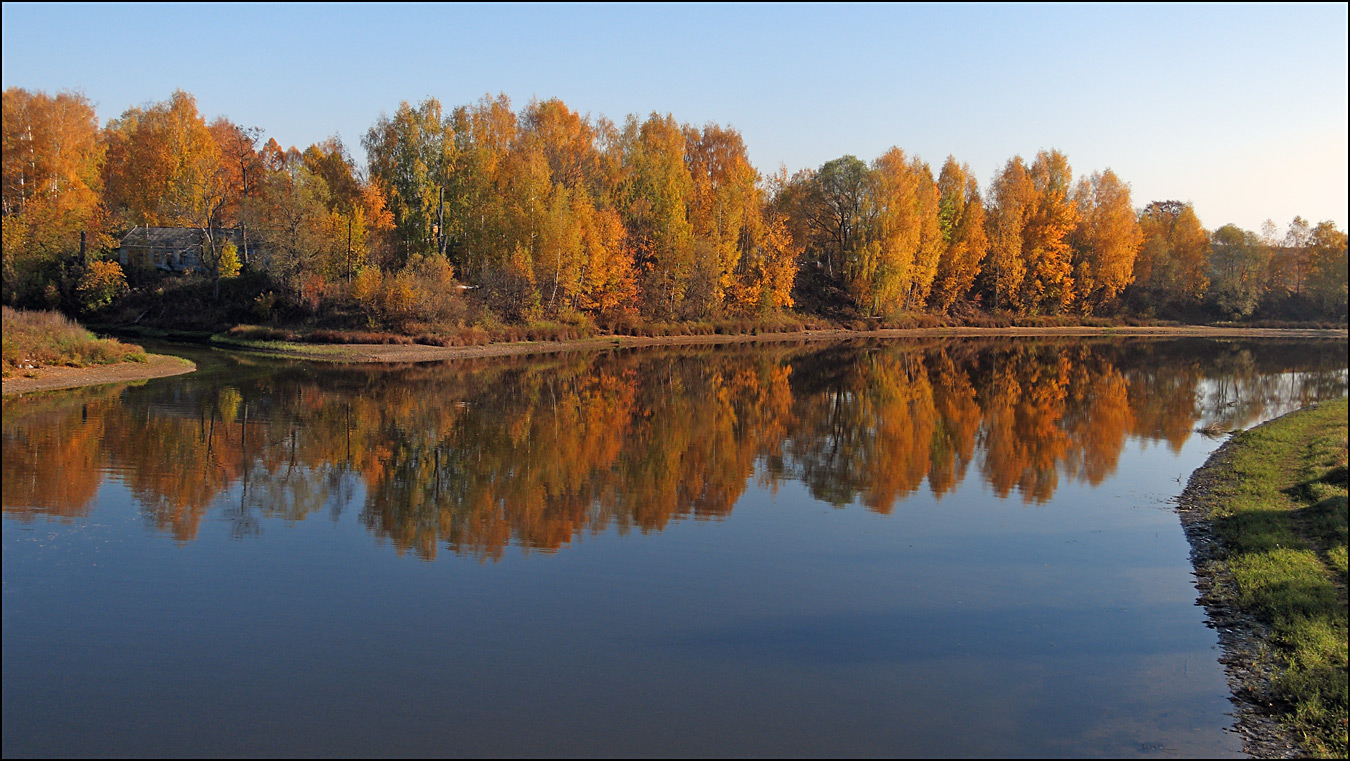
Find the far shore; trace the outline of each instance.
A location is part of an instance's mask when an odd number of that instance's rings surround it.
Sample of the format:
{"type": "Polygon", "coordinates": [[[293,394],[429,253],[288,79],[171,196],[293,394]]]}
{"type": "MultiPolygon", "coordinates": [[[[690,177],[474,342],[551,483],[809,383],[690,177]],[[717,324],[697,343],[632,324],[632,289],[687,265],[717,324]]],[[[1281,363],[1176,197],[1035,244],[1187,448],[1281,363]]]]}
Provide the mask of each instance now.
{"type": "MultiPolygon", "coordinates": [[[[337,363],[403,363],[662,346],[687,345],[716,345],[775,342],[826,342],[859,339],[939,338],[954,337],[1067,337],[1082,336],[1139,337],[1280,338],[1343,338],[1350,335],[1345,329],[1224,328],[1199,326],[1115,327],[1051,327],[882,329],[867,331],[832,329],[777,333],[640,337],[620,334],[565,341],[497,343],[462,347],[445,347],[416,344],[300,344],[258,341],[216,344],[225,350],[259,353],[278,357],[337,363]]],[[[25,376],[3,379],[4,397],[34,392],[166,377],[195,371],[196,365],[182,358],[152,354],[146,363],[126,363],[81,368],[48,366],[29,370],[25,376]]]]}
{"type": "Polygon", "coordinates": [[[678,345],[717,345],[762,342],[834,341],[877,338],[890,339],[900,338],[1082,336],[1139,337],[1278,338],[1344,338],[1350,334],[1344,329],[1223,328],[1203,326],[1113,327],[1038,327],[981,328],[965,327],[869,330],[827,329],[777,333],[640,337],[627,335],[611,335],[565,341],[496,343],[459,347],[444,347],[416,344],[295,344],[257,341],[223,346],[227,348],[293,358],[342,363],[401,363],[626,348],[678,345]]]}

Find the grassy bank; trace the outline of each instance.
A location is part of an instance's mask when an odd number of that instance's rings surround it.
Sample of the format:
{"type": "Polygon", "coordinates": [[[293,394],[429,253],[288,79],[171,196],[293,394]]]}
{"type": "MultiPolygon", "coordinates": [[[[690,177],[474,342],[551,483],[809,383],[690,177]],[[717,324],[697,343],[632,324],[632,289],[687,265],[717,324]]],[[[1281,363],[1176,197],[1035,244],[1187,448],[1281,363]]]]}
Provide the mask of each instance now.
{"type": "Polygon", "coordinates": [[[1273,677],[1269,707],[1311,754],[1345,758],[1347,753],[1347,404],[1343,399],[1296,412],[1236,436],[1216,457],[1198,506],[1207,513],[1218,546],[1215,595],[1265,625],[1268,633],[1259,656],[1273,677]]]}
{"type": "Polygon", "coordinates": [[[17,310],[3,307],[3,377],[9,377],[45,366],[85,367],[130,362],[145,363],[147,356],[141,347],[111,339],[101,339],[71,320],[56,312],[17,310]]]}

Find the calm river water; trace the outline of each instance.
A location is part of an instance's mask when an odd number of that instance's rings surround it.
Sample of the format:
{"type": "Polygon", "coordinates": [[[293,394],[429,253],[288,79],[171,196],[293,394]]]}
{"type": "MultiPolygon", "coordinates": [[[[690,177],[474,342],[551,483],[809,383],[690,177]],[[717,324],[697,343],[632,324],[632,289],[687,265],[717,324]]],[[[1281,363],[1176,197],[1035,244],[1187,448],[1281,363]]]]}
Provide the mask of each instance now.
{"type": "Polygon", "coordinates": [[[1021,339],[682,348],[421,365],[333,367],[203,352],[200,372],[129,387],[101,387],[6,400],[3,409],[3,755],[243,755],[1240,756],[1215,636],[1197,605],[1188,546],[1170,502],[1220,441],[1195,432],[1209,423],[1245,428],[1311,401],[1346,394],[1346,342],[1021,339]]]}

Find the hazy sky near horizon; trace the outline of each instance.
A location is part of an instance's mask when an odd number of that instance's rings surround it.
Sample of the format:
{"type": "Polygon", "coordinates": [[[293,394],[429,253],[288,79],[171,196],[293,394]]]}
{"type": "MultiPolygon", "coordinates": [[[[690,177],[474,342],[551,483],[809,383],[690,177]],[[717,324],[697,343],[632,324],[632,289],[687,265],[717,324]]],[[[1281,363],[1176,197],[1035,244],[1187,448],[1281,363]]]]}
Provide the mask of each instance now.
{"type": "Polygon", "coordinates": [[[192,93],[207,120],[220,115],[301,148],[336,133],[360,162],[365,162],[360,139],[380,114],[433,95],[448,109],[500,92],[519,110],[533,98],[560,98],[572,109],[622,122],[627,114],[671,113],[680,123],[729,125],[741,131],[754,165],[766,175],[784,164],[791,173],[849,153],[870,162],[893,144],[931,163],[935,175],[948,154],[970,164],[983,189],[1008,158],[1055,147],[1067,155],[1076,177],[1109,167],[1132,186],[1135,206],[1162,199],[1190,200],[1208,229],[1232,222],[1254,231],[1269,217],[1283,229],[1295,215],[1347,228],[1347,60],[1347,5],[339,5],[82,5],[3,3],[2,87],[81,91],[91,99],[103,124],[129,107],[167,99],[175,88],[192,93]]]}

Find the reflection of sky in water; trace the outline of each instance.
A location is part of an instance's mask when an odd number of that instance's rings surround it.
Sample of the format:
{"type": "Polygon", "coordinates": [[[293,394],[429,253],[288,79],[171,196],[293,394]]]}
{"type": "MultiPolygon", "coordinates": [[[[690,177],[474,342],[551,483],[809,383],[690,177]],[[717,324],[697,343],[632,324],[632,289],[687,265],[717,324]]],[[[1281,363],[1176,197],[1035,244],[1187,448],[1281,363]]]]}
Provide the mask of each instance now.
{"type": "Polygon", "coordinates": [[[1169,354],[1057,351],[1016,362],[1000,352],[929,349],[916,354],[749,350],[684,356],[676,352],[510,365],[495,375],[432,367],[389,374],[268,367],[160,382],[112,396],[5,407],[4,633],[4,754],[561,755],[1237,755],[1215,638],[1196,607],[1186,540],[1168,503],[1219,442],[1193,432],[1218,413],[1247,427],[1311,394],[1344,394],[1344,362],[1318,375],[1318,389],[1297,373],[1310,351],[1228,353],[1230,377],[1222,381],[1190,350],[1169,354]],[[1027,499],[1016,477],[988,473],[989,410],[1003,404],[1005,430],[1050,436],[1050,444],[1003,442],[1007,466],[1049,464],[1027,483],[1054,484],[1045,498],[1027,499]],[[973,431],[964,475],[934,490],[929,471],[961,430],[973,431]],[[969,379],[974,407],[953,402],[954,369],[969,379]],[[544,490],[507,492],[474,479],[485,475],[544,490]],[[105,451],[112,441],[140,441],[138,455],[105,451]],[[854,459],[830,460],[832,448],[850,441],[854,459]],[[348,413],[365,411],[367,427],[348,426],[348,413]],[[871,473],[894,479],[880,490],[871,473]]]}

